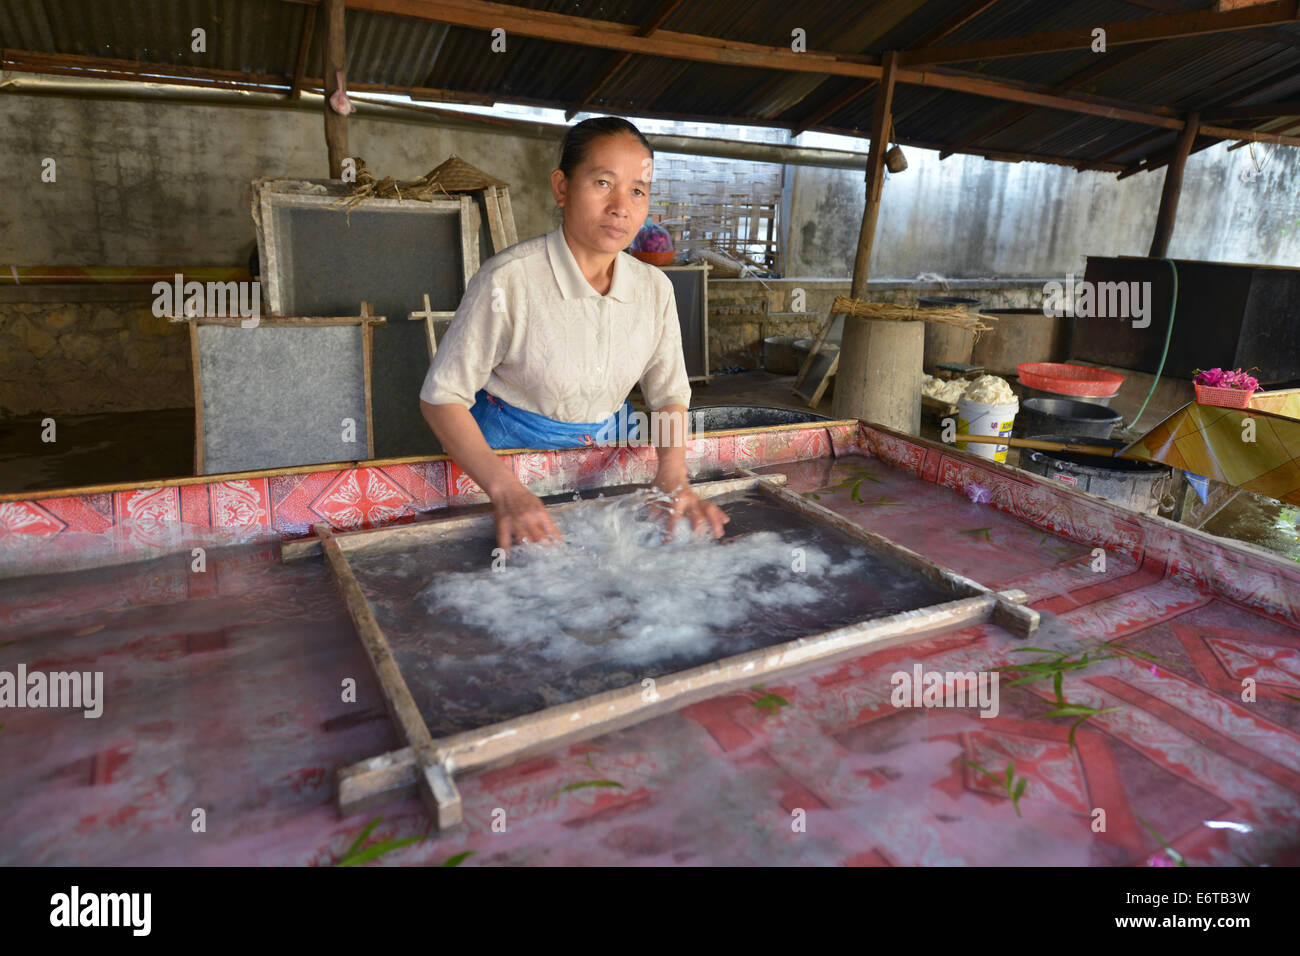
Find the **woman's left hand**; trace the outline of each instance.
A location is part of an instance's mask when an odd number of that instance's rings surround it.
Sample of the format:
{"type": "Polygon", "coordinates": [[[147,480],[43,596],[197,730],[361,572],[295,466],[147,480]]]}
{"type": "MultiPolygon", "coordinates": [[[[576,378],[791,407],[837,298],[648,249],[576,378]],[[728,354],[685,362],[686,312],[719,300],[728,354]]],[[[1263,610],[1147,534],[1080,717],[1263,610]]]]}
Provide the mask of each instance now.
{"type": "Polygon", "coordinates": [[[688,519],[694,534],[711,533],[714,538],[722,537],[724,533],[724,525],[731,520],[718,506],[709,501],[700,499],[685,479],[674,481],[663,481],[658,477],[655,482],[655,487],[662,489],[668,488],[673,495],[671,510],[665,505],[668,534],[672,533],[678,521],[682,518],[688,519]]]}

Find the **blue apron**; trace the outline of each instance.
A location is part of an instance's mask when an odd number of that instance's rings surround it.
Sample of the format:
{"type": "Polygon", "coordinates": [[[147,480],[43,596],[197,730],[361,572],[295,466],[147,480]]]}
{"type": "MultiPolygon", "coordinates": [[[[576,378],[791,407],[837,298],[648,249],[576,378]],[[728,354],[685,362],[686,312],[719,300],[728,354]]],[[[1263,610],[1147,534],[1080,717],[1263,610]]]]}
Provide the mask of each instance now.
{"type": "Polygon", "coordinates": [[[634,410],[628,401],[606,420],[592,423],[570,423],[549,418],[511,405],[482,389],[475,395],[475,404],[469,411],[478,424],[489,446],[493,448],[550,449],[571,448],[639,438],[639,421],[628,422],[634,410]]]}

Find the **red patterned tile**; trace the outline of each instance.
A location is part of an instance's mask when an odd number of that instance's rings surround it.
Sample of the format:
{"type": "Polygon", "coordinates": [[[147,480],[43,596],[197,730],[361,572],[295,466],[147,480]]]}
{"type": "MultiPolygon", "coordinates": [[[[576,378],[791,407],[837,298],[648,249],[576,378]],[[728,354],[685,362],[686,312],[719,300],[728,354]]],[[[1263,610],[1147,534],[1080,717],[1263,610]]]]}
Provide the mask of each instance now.
{"type": "Polygon", "coordinates": [[[68,531],[95,534],[103,533],[111,530],[113,523],[113,500],[110,493],[89,494],[47,499],[41,499],[36,503],[65,524],[68,531]]]}
{"type": "Polygon", "coordinates": [[[311,511],[330,522],[333,527],[351,529],[375,527],[411,513],[412,496],[379,467],[349,469],[339,474],[311,504],[311,511]]]}
{"type": "Polygon", "coordinates": [[[737,435],[733,436],[734,452],[734,460],[737,468],[755,468],[767,464],[765,455],[767,435],[763,433],[737,435]]]}
{"type": "Polygon", "coordinates": [[[488,500],[487,495],[462,468],[453,461],[447,461],[448,484],[447,491],[449,503],[455,505],[484,502],[488,500]]]}
{"type": "Polygon", "coordinates": [[[550,484],[560,473],[559,462],[556,451],[541,451],[522,452],[511,456],[514,474],[522,485],[550,484]]]}
{"type": "Polygon", "coordinates": [[[623,483],[638,484],[650,483],[654,478],[658,467],[658,452],[654,447],[647,445],[634,446],[621,449],[620,460],[620,469],[623,483]]]}
{"type": "Polygon", "coordinates": [[[208,484],[212,522],[213,528],[268,529],[272,528],[269,479],[240,479],[208,484]]]}
{"type": "MultiPolygon", "coordinates": [[[[1244,724],[1251,722],[1272,731],[1239,706],[1228,706],[1222,699],[1196,695],[1196,687],[1169,677],[1160,689],[1136,687],[1131,680],[1099,676],[1089,679],[1089,684],[1158,720],[1167,727],[1174,729],[1197,743],[1195,750],[1206,749],[1294,793],[1300,793],[1300,773],[1295,766],[1295,742],[1274,731],[1278,741],[1272,748],[1247,746],[1244,741],[1260,732],[1254,727],[1249,735],[1244,724]],[[1209,715],[1209,708],[1216,708],[1223,713],[1217,720],[1209,715]],[[1181,694],[1169,685],[1176,682],[1187,686],[1181,694]]],[[[1216,790],[1221,791],[1224,781],[1216,780],[1216,790]]]]}
{"type": "Polygon", "coordinates": [[[411,506],[414,510],[427,511],[446,506],[446,463],[441,461],[383,465],[382,472],[411,496],[411,506]]]}
{"type": "Polygon", "coordinates": [[[922,466],[921,476],[924,480],[931,483],[936,483],[940,464],[942,457],[942,453],[935,449],[927,449],[925,455],[922,466]]]}
{"type": "Polygon", "coordinates": [[[844,423],[827,426],[826,430],[831,446],[833,456],[837,458],[860,453],[859,437],[860,433],[856,423],[844,423]]]}
{"type": "Polygon", "coordinates": [[[331,470],[321,472],[270,477],[270,486],[273,529],[283,534],[303,534],[309,531],[312,525],[321,519],[312,509],[312,502],[343,472],[331,470]]]}
{"type": "Polygon", "coordinates": [[[606,481],[606,475],[619,467],[619,451],[614,447],[588,447],[588,449],[563,449],[555,452],[555,476],[564,480],[565,488],[598,488],[602,485],[615,484],[615,481],[606,481]]]}
{"type": "Polygon", "coordinates": [[[436,461],[415,463],[405,466],[390,466],[384,470],[390,474],[394,474],[394,469],[398,469],[397,478],[413,496],[415,506],[421,510],[430,510],[446,507],[447,501],[447,461],[436,461]],[[409,474],[404,475],[399,471],[403,468],[407,469],[409,474]]]}
{"type": "Polygon", "coordinates": [[[993,773],[997,779],[992,779],[967,764],[965,768],[965,785],[969,790],[1006,798],[1002,772],[1009,762],[1014,763],[1015,775],[1025,777],[1029,781],[1024,794],[1025,800],[1052,802],[1074,813],[1085,815],[1092,810],[1086,788],[1084,772],[1078,755],[1066,740],[1045,739],[1039,726],[1032,735],[994,731],[967,732],[962,735],[967,760],[993,773]]]}
{"type": "Polygon", "coordinates": [[[179,489],[175,487],[164,487],[114,492],[116,521],[115,528],[116,545],[119,552],[126,553],[147,550],[165,551],[178,549],[181,544],[182,531],[179,489]]]}
{"type": "Polygon", "coordinates": [[[826,429],[820,425],[803,428],[774,431],[767,434],[762,464],[776,464],[829,456],[831,449],[830,439],[826,429]]]}
{"type": "Polygon", "coordinates": [[[212,483],[185,485],[179,487],[182,522],[187,525],[207,528],[212,526],[212,522],[210,506],[210,490],[212,483]]]}
{"type": "Polygon", "coordinates": [[[685,458],[688,474],[693,478],[704,472],[710,471],[719,467],[719,439],[711,436],[693,438],[685,443],[685,458]]]}
{"type": "Polygon", "coordinates": [[[870,432],[870,443],[876,455],[891,464],[917,476],[922,476],[922,467],[927,449],[923,446],[883,432],[870,432]]]}
{"type": "Polygon", "coordinates": [[[732,473],[736,467],[735,444],[735,435],[717,436],[717,453],[716,466],[726,473],[732,473]]]}
{"type": "Polygon", "coordinates": [[[1260,683],[1267,683],[1292,690],[1300,690],[1300,648],[1262,644],[1258,642],[1225,638],[1210,638],[1205,642],[1215,653],[1224,669],[1237,681],[1249,677],[1260,683]]]}
{"type": "Polygon", "coordinates": [[[893,865],[879,848],[874,848],[868,851],[850,856],[845,862],[844,866],[855,867],[881,867],[893,865]]]}
{"type": "Polygon", "coordinates": [[[46,535],[55,534],[63,530],[67,524],[33,501],[0,502],[0,532],[34,535],[46,535]]]}

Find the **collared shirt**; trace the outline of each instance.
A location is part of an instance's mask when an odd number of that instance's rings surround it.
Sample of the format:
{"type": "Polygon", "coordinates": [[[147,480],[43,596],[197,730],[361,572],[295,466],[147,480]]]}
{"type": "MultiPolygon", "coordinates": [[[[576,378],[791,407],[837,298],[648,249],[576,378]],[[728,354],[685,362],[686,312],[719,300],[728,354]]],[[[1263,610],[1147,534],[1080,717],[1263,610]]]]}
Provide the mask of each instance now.
{"type": "Polygon", "coordinates": [[[616,257],[609,293],[601,296],[585,278],[560,230],[522,242],[490,258],[471,279],[455,316],[439,344],[419,396],[432,405],[458,403],[471,408],[481,387],[512,405],[562,422],[587,423],[605,420],[620,407],[637,382],[651,411],[673,404],[688,406],[691,398],[672,283],[662,271],[621,252],[616,257]]]}

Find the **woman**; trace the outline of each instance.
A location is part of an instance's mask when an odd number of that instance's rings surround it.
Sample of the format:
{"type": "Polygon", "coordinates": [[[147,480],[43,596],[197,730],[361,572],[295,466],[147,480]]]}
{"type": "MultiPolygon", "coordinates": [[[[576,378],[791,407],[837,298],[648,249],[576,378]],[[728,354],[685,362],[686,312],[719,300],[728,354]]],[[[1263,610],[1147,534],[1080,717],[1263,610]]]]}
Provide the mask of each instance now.
{"type": "Polygon", "coordinates": [[[650,436],[659,456],[654,486],[673,495],[669,529],[684,515],[695,531],[721,536],[727,518],[715,504],[699,499],[689,486],[683,445],[690,394],[672,285],[663,272],[622,252],[647,218],[653,153],[647,139],[627,120],[603,116],[571,126],[564,139],[559,166],[550,175],[555,201],[563,210],[563,226],[548,235],[521,242],[489,259],[472,279],[420,390],[421,411],[447,452],[489,496],[495,508],[498,544],[508,552],[513,541],[559,542],[561,535],[538,497],[527,490],[492,449],[580,447],[617,430],[630,409],[625,396],[638,381],[661,434],[650,436]]]}

